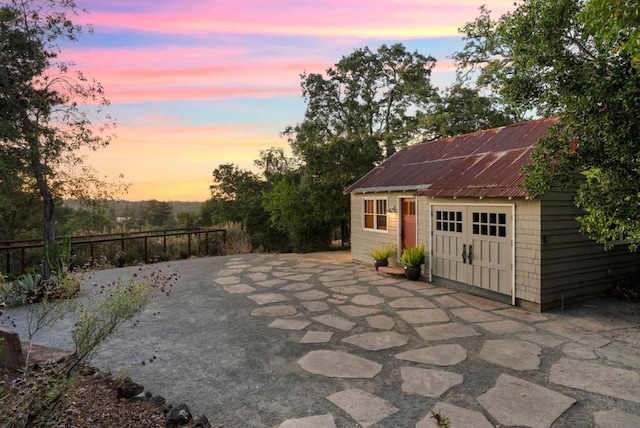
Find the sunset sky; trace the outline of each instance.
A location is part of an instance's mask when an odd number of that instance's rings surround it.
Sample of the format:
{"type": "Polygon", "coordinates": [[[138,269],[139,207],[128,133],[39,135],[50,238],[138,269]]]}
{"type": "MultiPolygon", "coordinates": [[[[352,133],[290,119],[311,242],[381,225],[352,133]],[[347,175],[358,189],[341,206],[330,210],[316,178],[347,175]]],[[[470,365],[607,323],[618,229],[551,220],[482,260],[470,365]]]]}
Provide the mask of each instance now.
{"type": "Polygon", "coordinates": [[[243,168],[251,169],[261,150],[274,146],[289,148],[279,134],[288,125],[294,125],[302,120],[305,108],[301,94],[299,76],[302,72],[320,73],[357,48],[368,46],[374,51],[380,45],[401,42],[410,49],[438,59],[431,83],[442,89],[451,84],[454,78],[454,69],[449,56],[463,45],[457,28],[477,17],[480,4],[487,4],[496,16],[514,8],[512,0],[191,0],[77,0],[78,6],[90,12],[75,21],[92,23],[94,35],[84,34],[78,42],[65,49],[64,55],[73,60],[84,73],[102,83],[111,104],[108,112],[117,119],[116,139],[105,149],[89,154],[88,163],[104,174],[122,174],[132,187],[120,198],[132,200],[203,201],[208,199],[212,172],[219,164],[232,162],[243,168]]]}

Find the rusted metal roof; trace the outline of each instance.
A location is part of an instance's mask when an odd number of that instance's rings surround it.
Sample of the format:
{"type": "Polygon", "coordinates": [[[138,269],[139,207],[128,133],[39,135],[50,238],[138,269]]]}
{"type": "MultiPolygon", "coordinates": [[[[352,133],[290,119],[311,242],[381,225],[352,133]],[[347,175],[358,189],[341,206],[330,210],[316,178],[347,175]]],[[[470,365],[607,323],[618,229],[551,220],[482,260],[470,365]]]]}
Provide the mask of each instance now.
{"type": "Polygon", "coordinates": [[[414,192],[418,195],[452,197],[524,197],[527,193],[522,186],[524,178],[522,172],[524,166],[531,163],[530,155],[537,142],[558,119],[552,118],[538,120],[412,145],[400,150],[346,189],[345,193],[387,192],[401,189],[414,192]]]}

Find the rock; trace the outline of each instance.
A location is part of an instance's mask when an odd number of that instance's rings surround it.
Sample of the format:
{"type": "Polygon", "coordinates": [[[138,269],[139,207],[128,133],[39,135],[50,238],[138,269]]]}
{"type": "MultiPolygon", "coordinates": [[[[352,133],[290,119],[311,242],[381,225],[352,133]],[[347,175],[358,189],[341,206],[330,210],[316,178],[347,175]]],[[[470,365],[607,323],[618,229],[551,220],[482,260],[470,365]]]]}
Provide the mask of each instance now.
{"type": "Polygon", "coordinates": [[[211,424],[206,416],[207,415],[201,414],[203,415],[198,415],[193,418],[193,423],[194,427],[199,428],[212,428],[211,424]]]}
{"type": "Polygon", "coordinates": [[[166,399],[163,397],[158,395],[150,398],[149,400],[152,404],[160,406],[164,405],[166,403],[166,399]]]}
{"type": "Polygon", "coordinates": [[[134,382],[128,377],[121,380],[116,381],[118,396],[123,398],[130,399],[138,395],[143,392],[144,388],[143,386],[134,382]]]}
{"type": "Polygon", "coordinates": [[[188,424],[192,419],[192,415],[187,405],[185,404],[179,404],[169,410],[166,421],[166,428],[173,428],[184,425],[188,424]]]}

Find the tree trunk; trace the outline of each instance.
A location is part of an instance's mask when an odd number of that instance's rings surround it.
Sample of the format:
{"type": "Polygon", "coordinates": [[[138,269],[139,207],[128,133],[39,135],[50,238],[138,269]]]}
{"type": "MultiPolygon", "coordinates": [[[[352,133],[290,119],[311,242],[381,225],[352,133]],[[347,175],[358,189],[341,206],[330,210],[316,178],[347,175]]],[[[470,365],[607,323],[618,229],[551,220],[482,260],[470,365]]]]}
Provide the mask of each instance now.
{"type": "Polygon", "coordinates": [[[43,265],[43,278],[45,281],[50,279],[52,268],[57,268],[57,266],[51,266],[51,264],[56,263],[55,251],[56,247],[55,242],[55,201],[48,188],[46,190],[41,189],[44,210],[43,211],[44,216],[43,221],[44,243],[44,249],[45,259],[43,265]]]}

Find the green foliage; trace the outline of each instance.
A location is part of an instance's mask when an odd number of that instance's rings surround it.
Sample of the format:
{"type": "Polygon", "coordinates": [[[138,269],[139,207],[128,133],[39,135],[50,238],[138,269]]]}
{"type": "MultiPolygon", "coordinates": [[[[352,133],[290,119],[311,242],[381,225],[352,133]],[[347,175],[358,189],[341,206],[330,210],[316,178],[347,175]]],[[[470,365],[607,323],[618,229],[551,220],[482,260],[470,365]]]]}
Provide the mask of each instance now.
{"type": "Polygon", "coordinates": [[[534,164],[526,170],[525,185],[532,196],[539,196],[550,189],[577,186],[576,205],[585,211],[580,218],[581,228],[592,239],[608,247],[614,237],[625,237],[631,250],[636,249],[640,236],[639,208],[640,204],[640,158],[637,153],[640,142],[640,74],[638,68],[640,49],[638,45],[638,2],[607,2],[600,0],[525,0],[512,12],[493,21],[485,8],[476,20],[461,29],[466,35],[465,49],[455,55],[459,65],[464,70],[480,68],[478,83],[499,92],[504,99],[520,111],[533,110],[544,116],[556,115],[559,123],[539,142],[533,156],[534,164]],[[585,178],[575,181],[576,174],[580,174],[585,178]]]}
{"type": "Polygon", "coordinates": [[[153,199],[144,202],[140,215],[139,220],[150,228],[172,228],[176,226],[176,220],[173,215],[173,207],[171,203],[160,201],[153,199]]]}
{"type": "Polygon", "coordinates": [[[520,121],[522,117],[518,113],[506,106],[501,105],[500,101],[496,95],[481,95],[479,90],[464,86],[460,81],[452,86],[443,94],[435,98],[434,106],[428,115],[424,115],[423,122],[429,138],[438,139],[488,129],[504,126],[520,121]]]}
{"type": "Polygon", "coordinates": [[[28,356],[35,336],[48,326],[56,322],[72,311],[79,310],[78,320],[72,331],[75,353],[61,364],[47,367],[35,371],[27,364],[13,384],[11,388],[0,388],[0,403],[5,411],[0,414],[0,425],[4,427],[51,426],[58,426],[64,416],[60,403],[62,398],[76,377],[101,345],[105,343],[122,325],[140,313],[145,307],[153,296],[163,293],[168,293],[178,277],[175,273],[163,274],[159,271],[143,271],[139,275],[128,280],[119,280],[113,283],[101,285],[85,302],[79,304],[46,298],[39,304],[30,306],[28,316],[28,336],[27,354],[28,356]]]}
{"type": "Polygon", "coordinates": [[[386,260],[390,257],[396,253],[396,246],[389,244],[387,244],[381,248],[372,251],[367,254],[375,260],[386,260]]]}
{"type": "Polygon", "coordinates": [[[408,267],[414,267],[419,266],[423,264],[425,259],[425,249],[424,244],[417,245],[419,246],[408,247],[404,249],[401,257],[400,262],[403,266],[408,267]]]}
{"type": "MultiPolygon", "coordinates": [[[[111,136],[106,132],[114,123],[103,110],[108,103],[104,97],[101,85],[88,79],[70,63],[60,59],[61,46],[75,41],[83,29],[69,18],[77,14],[76,4],[70,0],[7,0],[0,8],[0,45],[12,49],[0,49],[0,158],[11,172],[12,177],[27,184],[25,188],[13,187],[10,196],[24,191],[26,197],[37,193],[41,202],[45,247],[50,249],[55,246],[55,201],[69,194],[84,199],[103,197],[113,190],[83,163],[83,158],[79,153],[80,149],[97,149],[108,144],[111,136]]],[[[46,265],[43,269],[45,280],[51,275],[46,265]]]]}

